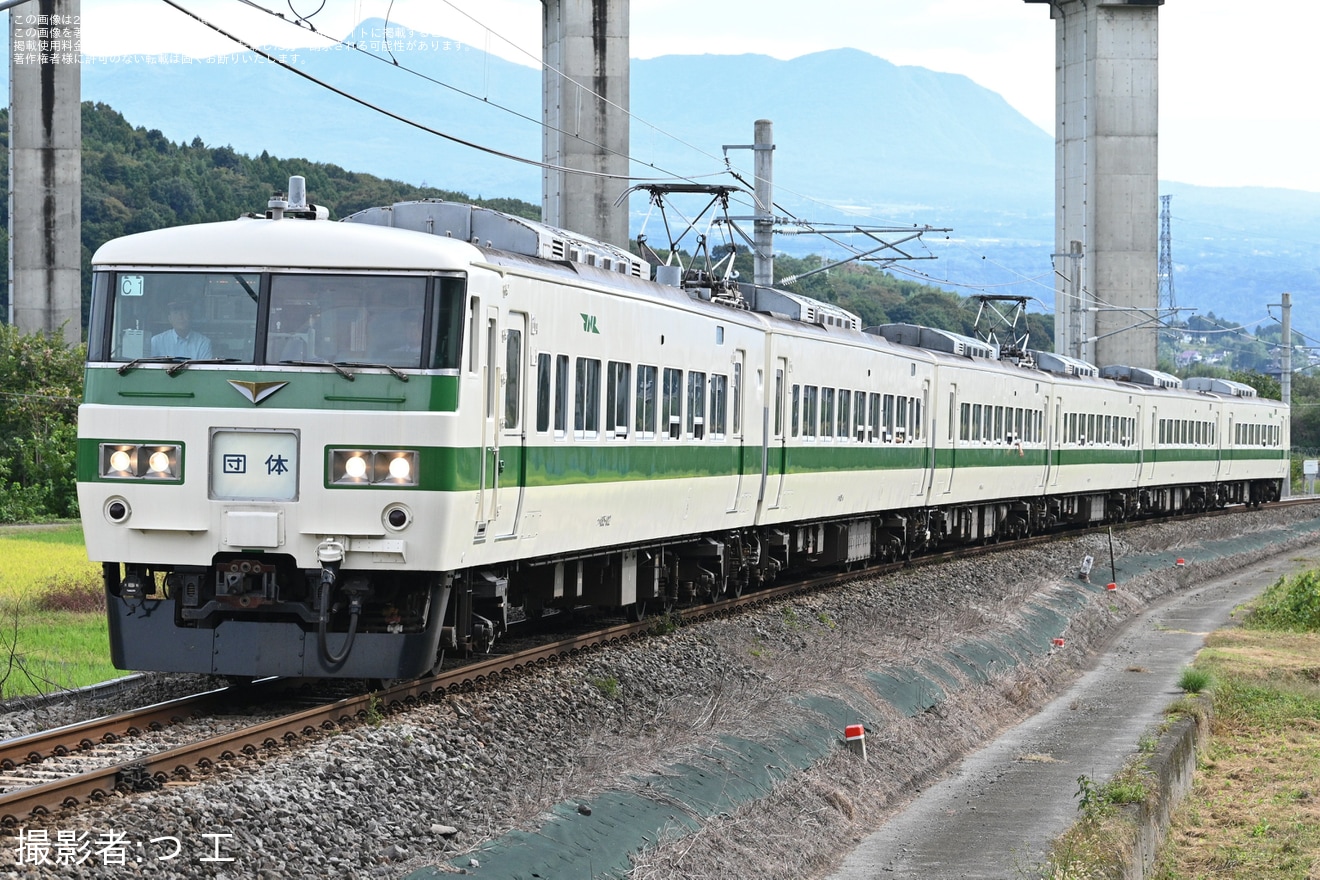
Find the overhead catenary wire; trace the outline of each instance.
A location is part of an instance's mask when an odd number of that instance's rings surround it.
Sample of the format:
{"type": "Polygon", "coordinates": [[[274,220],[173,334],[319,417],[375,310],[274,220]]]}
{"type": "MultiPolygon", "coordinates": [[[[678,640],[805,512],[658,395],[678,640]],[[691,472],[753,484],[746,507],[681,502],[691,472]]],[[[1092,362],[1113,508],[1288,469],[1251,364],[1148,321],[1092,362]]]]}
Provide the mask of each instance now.
{"type": "Polygon", "coordinates": [[[532,159],[483,145],[437,129],[370,102],[306,72],[255,46],[186,8],[174,0],[161,1],[219,34],[272,63],[346,99],[404,124],[454,143],[497,157],[543,169],[598,178],[632,180],[641,178],[568,167],[532,159]]]}
{"type": "MultiPolygon", "coordinates": [[[[337,38],[317,29],[311,22],[300,16],[297,21],[291,21],[281,13],[251,0],[237,0],[242,4],[276,18],[292,26],[307,30],[324,40],[355,52],[374,61],[390,66],[430,83],[516,117],[544,129],[575,138],[596,149],[625,158],[638,165],[651,169],[672,179],[692,181],[705,177],[714,177],[725,173],[719,170],[704,174],[686,175],[670,171],[655,164],[618,151],[584,137],[580,133],[567,131],[561,128],[546,124],[543,119],[535,118],[512,107],[431,76],[406,64],[400,63],[389,48],[389,40],[385,41],[386,51],[390,52],[389,60],[365,49],[356,43],[337,38]]],[[[673,138],[686,146],[692,146],[629,112],[629,117],[668,137],[673,138]]],[[[565,76],[588,93],[617,107],[587,87],[565,76]]],[[[626,179],[645,179],[616,175],[600,175],[626,179]]],[[[553,170],[560,170],[553,166],[542,165],[553,170]]],[[[717,157],[705,153],[711,160],[717,157]]]]}

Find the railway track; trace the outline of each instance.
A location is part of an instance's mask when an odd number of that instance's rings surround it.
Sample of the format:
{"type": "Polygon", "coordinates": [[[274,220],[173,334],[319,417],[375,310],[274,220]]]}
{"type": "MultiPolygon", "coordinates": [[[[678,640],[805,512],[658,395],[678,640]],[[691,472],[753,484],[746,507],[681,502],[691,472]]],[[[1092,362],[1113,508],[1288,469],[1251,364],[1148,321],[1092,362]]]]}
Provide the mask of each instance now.
{"type": "MultiPolygon", "coordinates": [[[[26,819],[112,797],[116,792],[149,790],[208,771],[217,764],[276,750],[331,730],[375,719],[384,711],[431,701],[446,693],[479,688],[529,668],[654,632],[655,620],[642,619],[467,663],[428,677],[317,704],[253,723],[235,722],[232,729],[161,747],[145,740],[145,734],[183,728],[190,720],[204,718],[233,698],[233,688],[224,688],[40,733],[0,742],[0,826],[15,827],[26,819]]],[[[817,576],[671,613],[680,620],[693,621],[721,615],[845,581],[888,574],[913,565],[930,565],[953,559],[1042,544],[1062,538],[1192,518],[1180,515],[1028,537],[1017,541],[962,548],[903,561],[817,576]]],[[[286,684],[272,679],[243,690],[244,697],[254,701],[275,694],[286,684]]],[[[1320,503],[1318,498],[1281,501],[1271,508],[1320,503]]],[[[1230,509],[1206,512],[1199,516],[1227,515],[1230,509]]]]}

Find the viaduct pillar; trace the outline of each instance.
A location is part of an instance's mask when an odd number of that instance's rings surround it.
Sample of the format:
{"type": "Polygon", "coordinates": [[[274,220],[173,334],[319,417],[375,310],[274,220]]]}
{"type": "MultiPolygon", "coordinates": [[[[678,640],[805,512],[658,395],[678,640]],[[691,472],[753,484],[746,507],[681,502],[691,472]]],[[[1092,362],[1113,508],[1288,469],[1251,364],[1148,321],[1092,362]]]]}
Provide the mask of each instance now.
{"type": "Polygon", "coordinates": [[[1024,0],[1029,3],[1048,2],[1056,28],[1056,131],[1055,350],[1102,366],[1117,364],[1151,368],[1157,367],[1158,267],[1158,211],[1157,140],[1158,104],[1158,10],[1165,0],[1024,0]]]}
{"type": "Polygon", "coordinates": [[[72,345],[81,341],[81,215],[80,0],[32,0],[10,8],[10,77],[9,322],[23,331],[59,333],[72,345]]]}
{"type": "Polygon", "coordinates": [[[629,117],[629,0],[544,0],[543,151],[545,163],[615,176],[601,177],[547,169],[543,171],[543,220],[547,223],[623,247],[629,242],[627,202],[616,208],[613,202],[628,186],[629,117]]]}

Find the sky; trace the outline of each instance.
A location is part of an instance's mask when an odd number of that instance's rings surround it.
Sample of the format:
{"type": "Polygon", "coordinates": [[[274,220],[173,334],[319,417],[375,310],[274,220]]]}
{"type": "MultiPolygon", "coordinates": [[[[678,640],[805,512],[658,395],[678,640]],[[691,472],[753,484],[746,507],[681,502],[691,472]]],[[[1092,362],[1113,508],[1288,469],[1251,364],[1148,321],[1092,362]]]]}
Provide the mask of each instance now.
{"type": "MultiPolygon", "coordinates": [[[[1241,0],[1169,0],[1160,10],[1160,179],[1209,186],[1271,186],[1320,192],[1320,163],[1315,160],[1315,144],[1320,135],[1316,34],[1320,34],[1320,1],[1276,0],[1252,14],[1241,0]]],[[[762,0],[631,0],[631,53],[636,59],[675,54],[766,54],[783,60],[833,48],[855,48],[896,63],[961,74],[1002,95],[1014,108],[1045,130],[1053,132],[1055,27],[1046,4],[1009,0],[798,0],[772,4],[762,0]]],[[[297,47],[325,44],[319,37],[252,8],[255,2],[293,18],[301,14],[323,32],[343,37],[361,19],[380,17],[530,66],[540,63],[541,0],[178,0],[173,1],[257,44],[297,47]]],[[[234,45],[160,0],[82,0],[82,47],[87,55],[184,54],[197,57],[234,51],[234,45]]]]}

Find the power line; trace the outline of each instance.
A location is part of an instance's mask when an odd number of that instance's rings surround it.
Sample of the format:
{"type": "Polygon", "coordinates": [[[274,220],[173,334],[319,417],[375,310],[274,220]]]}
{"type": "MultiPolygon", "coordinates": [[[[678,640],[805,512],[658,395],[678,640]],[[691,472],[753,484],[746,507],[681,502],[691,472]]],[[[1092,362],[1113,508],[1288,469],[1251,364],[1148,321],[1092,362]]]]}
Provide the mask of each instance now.
{"type": "Polygon", "coordinates": [[[640,178],[566,167],[531,159],[482,145],[436,129],[377,105],[322,80],[285,62],[281,59],[254,46],[233,34],[199,16],[173,0],[161,0],[168,5],[266,60],[346,99],[407,125],[449,141],[487,154],[543,169],[600,178],[632,180],[640,178]]]}

